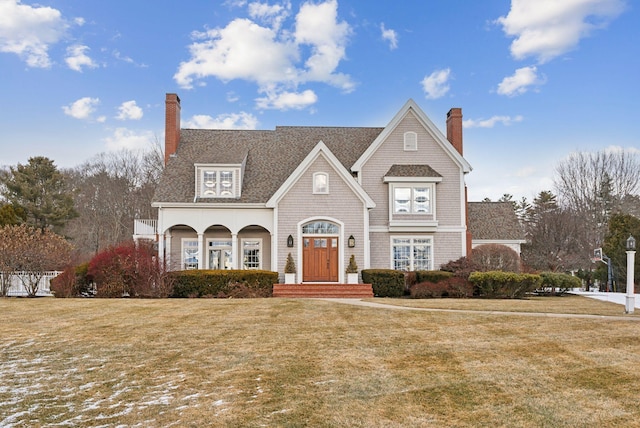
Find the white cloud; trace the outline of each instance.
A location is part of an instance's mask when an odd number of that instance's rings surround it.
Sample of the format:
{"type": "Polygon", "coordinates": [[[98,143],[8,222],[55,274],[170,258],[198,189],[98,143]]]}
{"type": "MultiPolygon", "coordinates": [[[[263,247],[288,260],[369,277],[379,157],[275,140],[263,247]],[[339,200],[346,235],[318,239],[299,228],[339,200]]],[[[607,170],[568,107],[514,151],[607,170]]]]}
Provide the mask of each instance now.
{"type": "Polygon", "coordinates": [[[67,56],[65,59],[65,61],[70,68],[75,71],[82,72],[82,67],[95,68],[98,66],[85,52],[89,50],[89,46],[79,45],[74,45],[67,48],[67,56]]]}
{"type": "Polygon", "coordinates": [[[128,150],[143,150],[148,148],[151,141],[153,141],[154,135],[152,131],[144,131],[138,132],[130,130],[126,128],[116,128],[112,136],[103,139],[108,150],[117,151],[125,149],[128,150]]]}
{"type": "Polygon", "coordinates": [[[573,49],[578,45],[581,39],[589,35],[593,30],[605,27],[625,9],[624,0],[512,0],[510,12],[505,16],[499,18],[495,21],[501,25],[506,35],[515,38],[510,47],[512,56],[517,59],[523,59],[529,57],[536,57],[540,63],[544,63],[573,49]]]}
{"type": "Polygon", "coordinates": [[[256,129],[258,122],[254,115],[244,112],[220,115],[215,118],[207,115],[195,115],[190,119],[185,121],[182,126],[186,128],[201,129],[238,129],[251,130],[256,129]]]}
{"type": "Polygon", "coordinates": [[[284,92],[268,93],[266,97],[258,98],[256,100],[257,107],[261,109],[275,109],[280,110],[299,109],[303,109],[317,102],[317,95],[311,90],[306,90],[301,93],[291,92],[284,92]]]}
{"type": "MultiPolygon", "coordinates": [[[[90,119],[92,114],[95,110],[96,107],[100,102],[99,98],[84,97],[74,102],[67,106],[63,106],[62,108],[65,114],[74,118],[79,119],[90,119]]],[[[102,118],[99,118],[98,121],[105,121],[100,119],[102,118]]]]}
{"type": "Polygon", "coordinates": [[[253,2],[248,5],[250,18],[260,20],[270,25],[273,29],[278,30],[289,14],[291,7],[290,1],[282,5],[270,5],[266,3],[253,2]]]}
{"type": "Polygon", "coordinates": [[[335,71],[346,55],[345,51],[351,29],[347,22],[337,20],[337,0],[328,0],[321,3],[304,3],[295,17],[294,29],[282,29],[283,23],[290,13],[290,5],[287,1],[281,7],[253,2],[248,5],[251,19],[235,19],[225,27],[192,34],[194,41],[190,46],[190,59],[180,64],[174,78],[182,88],[191,88],[196,84],[203,84],[203,78],[214,77],[226,82],[239,78],[258,84],[258,92],[271,94],[270,99],[285,98],[296,91],[299,85],[311,82],[319,82],[329,84],[348,92],[356,86],[349,76],[335,71]],[[265,26],[258,24],[255,20],[266,22],[265,26]]]}
{"type": "Polygon", "coordinates": [[[498,86],[497,93],[501,95],[512,96],[520,95],[526,93],[531,86],[544,84],[544,79],[539,77],[537,74],[537,67],[532,66],[517,69],[513,76],[505,77],[503,80],[498,86]]]}
{"type": "Polygon", "coordinates": [[[115,117],[119,120],[140,120],[143,116],[143,110],[137,105],[135,100],[123,102],[118,108],[119,114],[115,117]]]}
{"type": "Polygon", "coordinates": [[[392,50],[396,49],[398,44],[398,37],[396,31],[391,29],[386,29],[383,22],[380,27],[383,40],[388,41],[389,43],[389,48],[392,50]]]}
{"type": "Polygon", "coordinates": [[[517,122],[521,122],[524,118],[520,115],[514,117],[508,116],[494,116],[488,119],[471,119],[463,121],[463,127],[468,128],[493,128],[497,123],[501,123],[502,125],[507,126],[517,122]]]}
{"type": "Polygon", "coordinates": [[[51,67],[51,61],[48,54],[48,50],[51,45],[60,41],[64,35],[68,25],[59,11],[51,7],[23,5],[19,0],[1,0],[0,5],[0,52],[17,54],[26,62],[29,67],[46,68],[51,67]]]}
{"type": "Polygon", "coordinates": [[[421,83],[427,99],[435,99],[440,98],[448,92],[450,88],[448,84],[448,81],[450,77],[450,70],[448,67],[447,69],[437,70],[424,78],[421,83]]]}

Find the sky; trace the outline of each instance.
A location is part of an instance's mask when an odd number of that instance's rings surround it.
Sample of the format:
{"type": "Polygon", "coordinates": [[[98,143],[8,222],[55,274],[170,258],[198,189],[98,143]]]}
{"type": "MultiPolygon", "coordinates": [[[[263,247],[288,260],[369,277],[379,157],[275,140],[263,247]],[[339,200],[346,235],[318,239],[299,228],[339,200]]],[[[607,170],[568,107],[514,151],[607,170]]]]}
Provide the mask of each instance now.
{"type": "Polygon", "coordinates": [[[45,0],[0,0],[0,167],[27,163],[31,156],[47,156],[60,168],[76,167],[100,153],[124,149],[143,150],[164,139],[164,94],[177,93],[181,99],[183,128],[273,129],[277,126],[386,126],[408,99],[413,99],[444,134],[446,114],[452,107],[463,108],[464,155],[474,169],[466,178],[470,200],[497,199],[506,193],[531,201],[540,191],[553,190],[554,167],[576,151],[629,150],[637,153],[640,147],[640,2],[629,0],[403,0],[217,1],[45,0]]]}

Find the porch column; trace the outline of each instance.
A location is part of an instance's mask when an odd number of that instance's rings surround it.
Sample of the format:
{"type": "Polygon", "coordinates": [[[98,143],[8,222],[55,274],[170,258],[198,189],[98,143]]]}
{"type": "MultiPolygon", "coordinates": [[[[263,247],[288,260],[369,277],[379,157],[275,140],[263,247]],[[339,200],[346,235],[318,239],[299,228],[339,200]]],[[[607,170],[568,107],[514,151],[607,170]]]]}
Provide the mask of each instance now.
{"type": "Polygon", "coordinates": [[[165,265],[165,270],[172,270],[171,265],[171,258],[172,238],[171,231],[169,231],[169,233],[165,235],[166,244],[165,265]]]}
{"type": "Polygon", "coordinates": [[[199,270],[204,269],[205,250],[204,239],[204,233],[198,233],[198,268],[199,270]]]}
{"type": "Polygon", "coordinates": [[[165,250],[165,241],[164,243],[165,238],[164,234],[158,234],[158,256],[161,261],[166,264],[166,256],[164,252],[165,250]]]}
{"type": "Polygon", "coordinates": [[[232,249],[231,247],[232,257],[232,269],[238,269],[239,263],[238,265],[238,260],[239,260],[241,256],[238,252],[238,237],[237,233],[232,233],[231,236],[231,243],[232,249]]]}

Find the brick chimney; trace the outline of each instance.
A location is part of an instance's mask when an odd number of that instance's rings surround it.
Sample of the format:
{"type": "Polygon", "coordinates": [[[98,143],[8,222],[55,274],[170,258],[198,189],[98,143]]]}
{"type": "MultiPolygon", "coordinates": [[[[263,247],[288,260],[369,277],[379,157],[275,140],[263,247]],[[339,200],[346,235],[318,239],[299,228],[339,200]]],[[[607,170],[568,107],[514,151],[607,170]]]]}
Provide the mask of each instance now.
{"type": "Polygon", "coordinates": [[[180,110],[181,112],[180,100],[176,93],[166,93],[165,112],[165,166],[169,159],[177,150],[180,140],[180,110]]]}
{"type": "Polygon", "coordinates": [[[447,115],[446,126],[447,130],[447,138],[456,150],[463,156],[463,146],[462,123],[462,108],[451,108],[447,115]]]}

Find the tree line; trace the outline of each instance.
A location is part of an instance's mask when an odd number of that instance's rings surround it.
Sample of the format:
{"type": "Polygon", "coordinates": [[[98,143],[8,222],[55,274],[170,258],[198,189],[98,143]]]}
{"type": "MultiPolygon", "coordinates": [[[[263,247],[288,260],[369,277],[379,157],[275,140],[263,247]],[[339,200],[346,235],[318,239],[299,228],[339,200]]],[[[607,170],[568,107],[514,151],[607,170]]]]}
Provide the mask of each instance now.
{"type": "MultiPolygon", "coordinates": [[[[561,272],[574,271],[587,280],[598,279],[607,282],[607,269],[604,263],[593,261],[594,249],[600,248],[611,258],[612,268],[620,290],[627,281],[625,243],[630,234],[640,239],[640,159],[638,153],[624,150],[604,152],[576,153],[558,163],[555,169],[553,190],[542,191],[530,202],[524,197],[517,202],[510,193],[503,195],[499,200],[511,202],[523,228],[527,242],[522,247],[522,258],[525,264],[534,270],[561,272]]],[[[638,278],[638,268],[634,277],[638,278]]]]}
{"type": "MultiPolygon", "coordinates": [[[[154,191],[164,165],[164,157],[160,146],[156,141],[147,151],[123,151],[102,153],[74,168],[59,169],[52,160],[42,156],[31,157],[26,164],[0,168],[0,272],[4,272],[0,294],[5,295],[10,277],[6,272],[21,271],[42,271],[60,269],[71,262],[75,264],[86,262],[101,251],[124,241],[131,240],[135,218],[154,218],[158,215],[151,205],[154,191]],[[42,255],[37,264],[33,257],[27,259],[25,247],[40,248],[42,255]],[[46,242],[49,246],[36,246],[33,241],[46,242]]],[[[32,288],[26,288],[31,295],[32,288]]]]}

